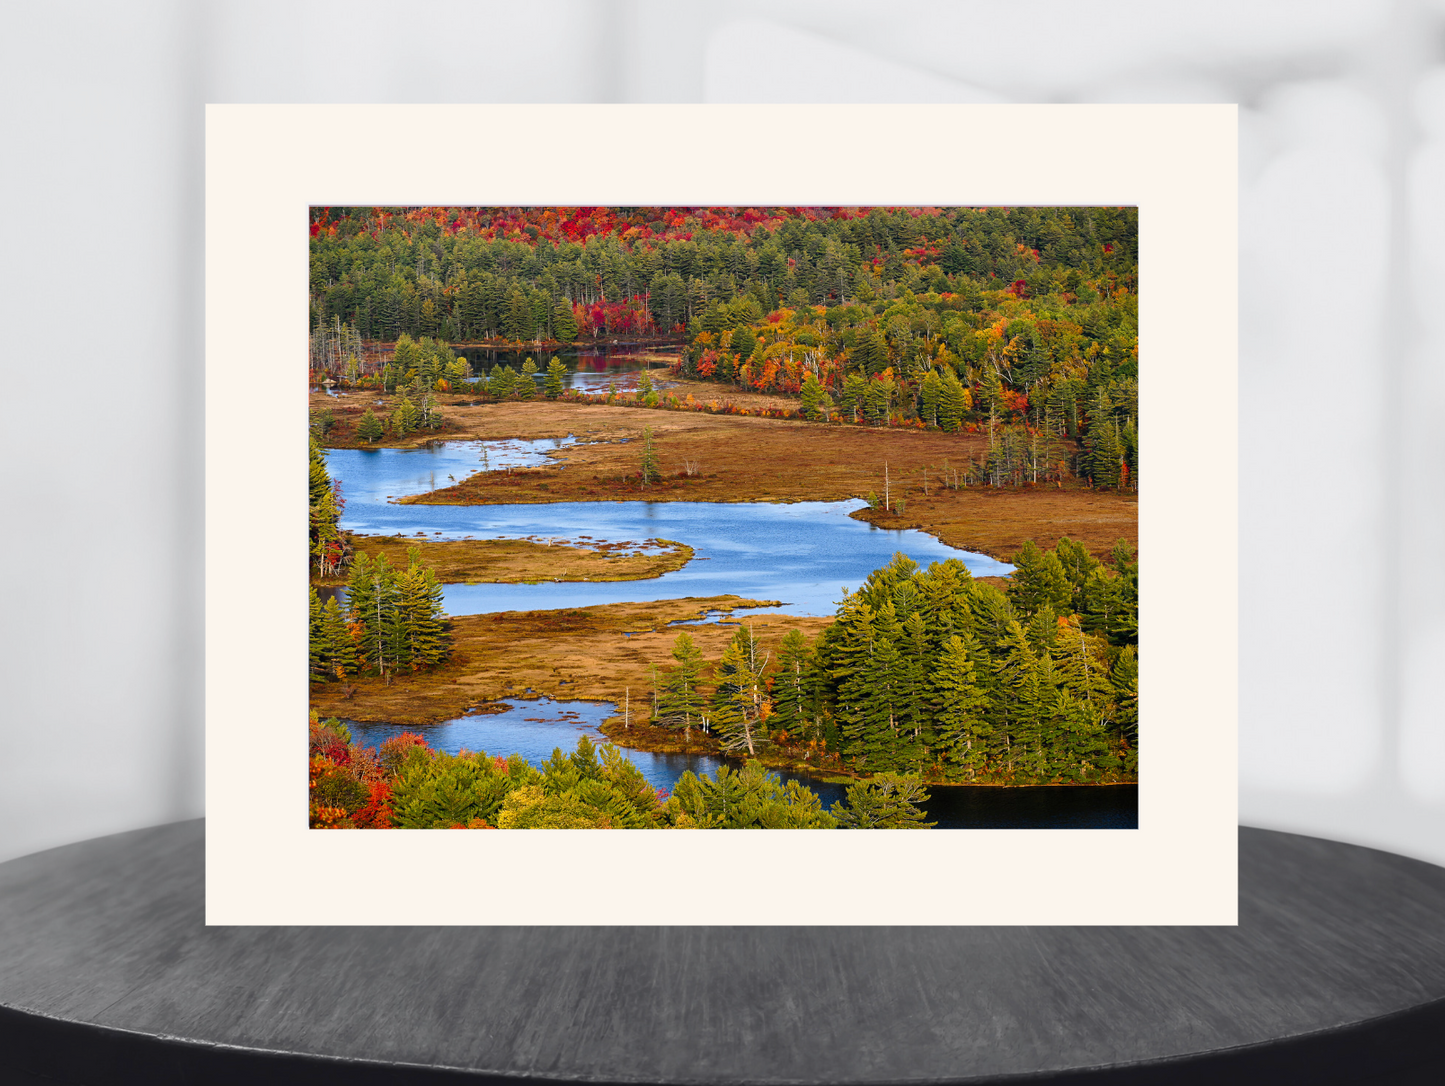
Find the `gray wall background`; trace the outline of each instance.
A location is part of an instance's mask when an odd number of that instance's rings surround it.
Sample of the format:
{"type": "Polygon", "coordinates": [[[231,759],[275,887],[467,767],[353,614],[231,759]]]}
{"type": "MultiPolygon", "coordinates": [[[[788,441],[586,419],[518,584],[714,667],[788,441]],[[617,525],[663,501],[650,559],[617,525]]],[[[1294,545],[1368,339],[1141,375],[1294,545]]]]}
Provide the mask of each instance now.
{"type": "MultiPolygon", "coordinates": [[[[1445,3],[1440,0],[1216,0],[1208,6],[1103,0],[863,3],[852,0],[590,0],[413,0],[405,6],[373,0],[11,0],[0,15],[4,226],[0,264],[3,512],[0,629],[0,859],[84,838],[203,813],[203,104],[209,102],[1238,102],[1241,106],[1241,821],[1383,847],[1445,864],[1445,726],[1437,688],[1445,660],[1441,410],[1445,388],[1445,3]]],[[[374,147],[367,154],[445,154],[446,148],[374,147]]]]}

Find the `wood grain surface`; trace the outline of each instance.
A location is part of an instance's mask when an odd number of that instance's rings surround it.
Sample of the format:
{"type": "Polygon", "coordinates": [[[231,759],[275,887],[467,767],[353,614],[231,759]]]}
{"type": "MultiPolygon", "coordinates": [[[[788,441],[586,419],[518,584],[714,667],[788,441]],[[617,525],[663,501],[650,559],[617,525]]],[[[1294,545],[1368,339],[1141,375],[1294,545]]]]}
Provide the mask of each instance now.
{"type": "MultiPolygon", "coordinates": [[[[260,1084],[559,1083],[793,1084],[1073,1082],[1082,1083],[1445,1083],[1445,868],[1352,846],[1280,833],[1240,830],[1240,925],[1236,928],[456,928],[206,928],[203,923],[203,823],[194,821],[100,839],[0,864],[0,1082],[236,1086],[260,1084]]],[[[355,893],[381,873],[358,874],[355,893]]]]}

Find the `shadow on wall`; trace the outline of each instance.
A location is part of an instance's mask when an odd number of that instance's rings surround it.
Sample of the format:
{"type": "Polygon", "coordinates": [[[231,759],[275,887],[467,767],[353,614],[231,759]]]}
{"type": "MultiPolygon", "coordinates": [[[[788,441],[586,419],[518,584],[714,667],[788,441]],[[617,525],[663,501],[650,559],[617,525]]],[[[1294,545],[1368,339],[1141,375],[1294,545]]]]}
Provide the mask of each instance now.
{"type": "Polygon", "coordinates": [[[1246,822],[1383,846],[1445,863],[1445,727],[1432,682],[1445,650],[1445,568],[1436,554],[1445,526],[1439,483],[1442,338],[1445,236],[1445,69],[1431,44],[1445,40],[1442,5],[1331,0],[1167,6],[1140,2],[912,3],[905,13],[862,1],[686,4],[555,0],[523,6],[458,0],[417,0],[403,21],[378,0],[218,0],[202,6],[85,4],[87,18],[34,5],[12,27],[5,100],[26,105],[15,132],[47,166],[0,181],[12,204],[30,209],[9,240],[28,260],[10,295],[20,313],[5,374],[18,402],[38,401],[50,388],[29,359],[53,357],[56,328],[79,344],[107,344],[108,371],[130,377],[76,390],[66,408],[86,424],[58,448],[50,415],[18,412],[6,426],[12,463],[45,446],[51,478],[84,479],[106,464],[106,549],[52,488],[24,478],[15,486],[16,523],[48,525],[53,541],[40,551],[17,533],[6,538],[7,568],[31,571],[13,589],[17,612],[88,614],[83,626],[5,634],[3,656],[18,720],[11,756],[27,768],[0,797],[1,856],[201,812],[201,383],[200,264],[202,103],[324,101],[1241,102],[1241,815],[1246,822]],[[125,256],[127,270],[85,300],[40,288],[75,276],[75,254],[94,243],[92,161],[106,159],[112,260],[125,256]],[[438,28],[466,49],[438,53],[438,28]],[[71,736],[66,759],[54,758],[55,735],[71,736]],[[77,703],[113,708],[77,717],[77,703]]]}

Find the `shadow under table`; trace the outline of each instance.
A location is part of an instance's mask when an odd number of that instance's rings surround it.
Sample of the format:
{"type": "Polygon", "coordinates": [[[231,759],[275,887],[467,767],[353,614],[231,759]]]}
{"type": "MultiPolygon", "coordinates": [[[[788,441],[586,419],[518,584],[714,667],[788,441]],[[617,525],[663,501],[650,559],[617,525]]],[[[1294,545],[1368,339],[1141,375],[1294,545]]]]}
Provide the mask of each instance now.
{"type": "MultiPolygon", "coordinates": [[[[88,841],[0,864],[0,1082],[22,1084],[259,1086],[395,1086],[399,1084],[716,1084],[720,1086],[1036,1083],[1103,1084],[1445,1084],[1445,868],[1373,850],[1278,832],[1241,829],[1239,927],[926,927],[613,928],[603,927],[206,928],[203,923],[203,823],[197,820],[88,841]]],[[[336,890],[339,903],[385,873],[371,872],[336,890]]],[[[800,902],[759,900],[775,916],[798,914],[800,902]]]]}

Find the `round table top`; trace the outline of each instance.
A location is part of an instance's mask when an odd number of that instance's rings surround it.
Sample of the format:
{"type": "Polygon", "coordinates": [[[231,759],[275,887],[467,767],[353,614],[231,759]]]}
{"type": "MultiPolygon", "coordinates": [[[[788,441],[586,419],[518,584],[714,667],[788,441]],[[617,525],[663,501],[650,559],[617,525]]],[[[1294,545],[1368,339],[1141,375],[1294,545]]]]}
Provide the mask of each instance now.
{"type": "MultiPolygon", "coordinates": [[[[795,1084],[1069,1082],[1092,1083],[1343,1082],[1440,1083],[1445,1077],[1445,868],[1363,848],[1282,833],[1241,829],[1239,927],[1163,928],[894,927],[890,928],[204,927],[202,821],[192,821],[67,846],[0,864],[0,1078],[8,1082],[278,1084],[478,1082],[795,1084]]],[[[385,873],[359,871],[355,886],[337,886],[338,902],[385,873]]]]}

